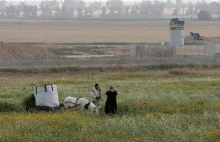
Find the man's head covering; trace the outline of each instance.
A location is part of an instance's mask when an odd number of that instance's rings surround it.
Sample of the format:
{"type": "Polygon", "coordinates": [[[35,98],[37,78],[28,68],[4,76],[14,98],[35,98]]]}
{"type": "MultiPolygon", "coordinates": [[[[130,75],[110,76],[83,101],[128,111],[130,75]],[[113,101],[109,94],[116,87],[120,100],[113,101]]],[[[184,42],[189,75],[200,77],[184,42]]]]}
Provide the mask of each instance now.
{"type": "Polygon", "coordinates": [[[114,87],[112,86],[110,86],[110,90],[114,89],[114,87]]]}

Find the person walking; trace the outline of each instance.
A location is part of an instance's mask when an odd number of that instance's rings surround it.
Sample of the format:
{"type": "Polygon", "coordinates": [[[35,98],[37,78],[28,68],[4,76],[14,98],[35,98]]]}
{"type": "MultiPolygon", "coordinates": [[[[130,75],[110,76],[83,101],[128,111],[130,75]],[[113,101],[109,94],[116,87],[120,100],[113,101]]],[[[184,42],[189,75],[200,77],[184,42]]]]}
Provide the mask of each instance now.
{"type": "Polygon", "coordinates": [[[116,97],[118,93],[117,92],[112,85],[111,87],[110,85],[110,89],[106,92],[107,98],[105,106],[105,113],[108,114],[112,115],[113,113],[113,115],[117,114],[117,99],[116,97]]]}
{"type": "Polygon", "coordinates": [[[94,105],[98,106],[96,107],[100,106],[100,104],[101,92],[102,92],[99,86],[99,84],[95,84],[95,88],[93,89],[92,89],[91,93],[92,99],[92,103],[93,101],[94,105]]]}

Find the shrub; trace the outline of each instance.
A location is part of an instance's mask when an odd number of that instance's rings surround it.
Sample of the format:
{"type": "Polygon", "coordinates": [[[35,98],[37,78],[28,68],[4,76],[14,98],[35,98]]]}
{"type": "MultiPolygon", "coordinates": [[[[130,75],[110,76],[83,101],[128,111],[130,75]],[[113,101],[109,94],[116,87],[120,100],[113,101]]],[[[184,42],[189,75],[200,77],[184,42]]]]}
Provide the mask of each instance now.
{"type": "Polygon", "coordinates": [[[32,94],[28,96],[23,99],[22,102],[23,107],[26,108],[27,111],[30,109],[35,107],[36,106],[35,103],[35,98],[34,94],[32,94]]]}
{"type": "Polygon", "coordinates": [[[212,19],[211,13],[210,12],[205,10],[202,10],[197,14],[199,21],[208,21],[212,19]]]}
{"type": "Polygon", "coordinates": [[[20,105],[12,103],[0,101],[0,112],[19,112],[23,109],[22,108],[20,105]]]}

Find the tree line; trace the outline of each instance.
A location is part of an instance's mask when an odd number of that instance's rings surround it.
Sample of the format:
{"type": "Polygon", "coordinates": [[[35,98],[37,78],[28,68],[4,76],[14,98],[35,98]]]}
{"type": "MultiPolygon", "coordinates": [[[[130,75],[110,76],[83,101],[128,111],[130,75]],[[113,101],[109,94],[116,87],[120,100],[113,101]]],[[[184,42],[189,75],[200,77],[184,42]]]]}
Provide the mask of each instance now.
{"type": "Polygon", "coordinates": [[[191,3],[192,2],[187,3],[183,3],[182,0],[176,0],[176,3],[172,3],[171,0],[164,2],[157,0],[153,2],[144,0],[137,4],[127,5],[126,6],[122,0],[109,0],[104,4],[100,2],[95,2],[88,4],[82,0],[64,0],[64,2],[60,4],[57,0],[45,0],[41,1],[39,5],[31,5],[21,2],[17,5],[7,5],[7,1],[3,0],[4,1],[0,1],[0,18],[15,18],[38,19],[72,19],[105,18],[143,18],[158,17],[160,18],[164,16],[164,9],[167,8],[173,9],[172,16],[180,16],[181,10],[187,10],[184,12],[184,16],[197,16],[209,18],[204,20],[210,20],[211,18],[210,16],[213,14],[217,15],[218,19],[220,19],[220,3],[214,2],[208,3],[204,0],[195,4],[191,3]],[[101,13],[96,16],[95,15],[96,12],[101,13]]]}

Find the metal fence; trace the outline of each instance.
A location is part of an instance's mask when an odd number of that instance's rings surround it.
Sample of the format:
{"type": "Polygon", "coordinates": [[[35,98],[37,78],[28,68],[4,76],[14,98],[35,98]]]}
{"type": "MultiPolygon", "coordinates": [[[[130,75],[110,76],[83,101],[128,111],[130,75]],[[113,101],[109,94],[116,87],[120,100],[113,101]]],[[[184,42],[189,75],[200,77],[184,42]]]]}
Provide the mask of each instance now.
{"type": "Polygon", "coordinates": [[[205,64],[216,63],[220,63],[220,56],[211,56],[213,57],[205,56],[177,56],[177,57],[157,58],[151,57],[153,58],[137,58],[109,59],[100,58],[98,59],[88,59],[90,58],[85,59],[81,59],[61,60],[19,60],[3,61],[5,60],[0,61],[0,67],[3,68],[8,68],[13,67],[13,68],[34,67],[61,67],[65,66],[82,67],[101,67],[120,66],[124,66],[122,65],[129,66],[146,66],[150,65],[167,64],[205,64]]]}
{"type": "MultiPolygon", "coordinates": [[[[212,44],[213,43],[208,43],[204,45],[188,45],[174,48],[166,45],[163,46],[159,45],[136,45],[134,44],[130,45],[130,53],[113,56],[102,56],[98,57],[96,56],[79,58],[73,57],[75,58],[70,58],[66,57],[53,60],[46,58],[47,59],[34,58],[27,60],[0,60],[0,68],[14,68],[37,67],[60,67],[64,66],[83,67],[98,67],[121,66],[143,66],[163,64],[203,64],[220,63],[220,44],[216,43],[212,44]]],[[[127,45],[123,48],[127,49],[129,48],[127,45]]]]}

